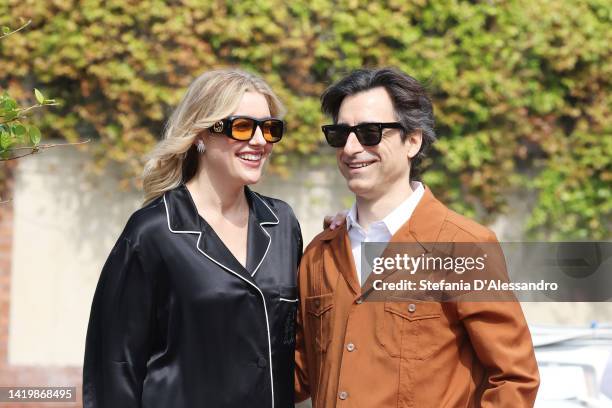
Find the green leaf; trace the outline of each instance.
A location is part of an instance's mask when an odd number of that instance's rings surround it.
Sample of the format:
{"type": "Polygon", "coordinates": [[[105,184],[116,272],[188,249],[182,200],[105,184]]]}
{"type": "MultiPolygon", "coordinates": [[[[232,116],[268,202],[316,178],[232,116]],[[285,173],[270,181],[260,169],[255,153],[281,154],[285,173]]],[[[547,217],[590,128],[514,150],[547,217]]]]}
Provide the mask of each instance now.
{"type": "Polygon", "coordinates": [[[5,122],[9,122],[13,120],[18,116],[18,112],[14,111],[7,111],[3,116],[3,118],[5,122]]]}
{"type": "Polygon", "coordinates": [[[2,32],[3,34],[7,34],[12,30],[9,27],[5,26],[3,26],[2,28],[2,32]]]}
{"type": "Polygon", "coordinates": [[[38,89],[34,88],[34,92],[37,102],[42,105],[45,101],[45,97],[44,96],[38,89]]]}
{"type": "Polygon", "coordinates": [[[12,133],[16,135],[17,136],[21,136],[25,134],[26,133],[26,129],[23,125],[19,124],[15,124],[17,125],[13,125],[12,129],[12,133]]]}
{"type": "Polygon", "coordinates": [[[31,141],[33,145],[38,145],[41,139],[41,135],[40,131],[37,127],[33,126],[32,125],[29,129],[29,136],[31,141]]]}
{"type": "Polygon", "coordinates": [[[17,142],[22,143],[26,142],[25,141],[24,137],[27,133],[27,129],[24,125],[18,124],[16,124],[11,126],[11,132],[15,137],[17,142]]]}
{"type": "Polygon", "coordinates": [[[12,110],[16,108],[17,106],[17,104],[15,100],[7,96],[6,99],[4,99],[0,105],[0,108],[7,110],[12,110]]]}
{"type": "Polygon", "coordinates": [[[3,130],[0,130],[0,148],[5,149],[6,149],[10,146],[11,142],[11,138],[9,133],[3,130]]]}

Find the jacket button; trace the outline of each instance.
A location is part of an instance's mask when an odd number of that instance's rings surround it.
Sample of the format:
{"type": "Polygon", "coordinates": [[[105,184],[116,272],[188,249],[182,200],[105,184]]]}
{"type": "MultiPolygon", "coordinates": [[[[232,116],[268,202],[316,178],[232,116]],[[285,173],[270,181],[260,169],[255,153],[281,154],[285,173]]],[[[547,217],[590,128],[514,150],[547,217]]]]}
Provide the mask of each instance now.
{"type": "Polygon", "coordinates": [[[413,311],[414,313],[416,309],[416,305],[411,303],[408,307],[408,311],[412,313],[413,311]]]}
{"type": "Polygon", "coordinates": [[[346,400],[348,397],[348,393],[344,391],[340,391],[338,395],[339,399],[344,400],[346,400]]]}
{"type": "Polygon", "coordinates": [[[265,358],[261,357],[258,360],[258,367],[263,368],[265,368],[267,365],[267,360],[265,358]]]}
{"type": "Polygon", "coordinates": [[[352,343],[348,343],[346,347],[349,352],[351,352],[355,350],[355,345],[352,343]]]}

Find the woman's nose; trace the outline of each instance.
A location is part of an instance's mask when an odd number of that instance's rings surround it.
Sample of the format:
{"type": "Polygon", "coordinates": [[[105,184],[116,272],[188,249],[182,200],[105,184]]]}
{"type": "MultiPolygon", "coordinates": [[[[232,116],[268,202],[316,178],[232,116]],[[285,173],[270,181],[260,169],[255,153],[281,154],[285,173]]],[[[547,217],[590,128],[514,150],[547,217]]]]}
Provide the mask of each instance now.
{"type": "Polygon", "coordinates": [[[254,145],[265,145],[267,142],[263,136],[262,130],[261,130],[260,126],[256,126],[255,132],[252,138],[250,139],[249,144],[254,145]]]}

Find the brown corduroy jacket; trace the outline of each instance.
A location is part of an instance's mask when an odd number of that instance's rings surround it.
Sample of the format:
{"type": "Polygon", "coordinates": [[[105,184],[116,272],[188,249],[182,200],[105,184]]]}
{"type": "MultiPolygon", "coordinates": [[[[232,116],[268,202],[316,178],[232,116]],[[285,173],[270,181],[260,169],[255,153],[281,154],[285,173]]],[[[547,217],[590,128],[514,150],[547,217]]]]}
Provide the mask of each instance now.
{"type": "MultiPolygon", "coordinates": [[[[298,277],[299,301],[296,352],[296,402],[312,397],[313,408],[351,407],[359,408],[415,407],[420,408],[470,408],[474,407],[501,408],[533,407],[539,383],[539,375],[529,331],[519,302],[417,302],[409,304],[389,301],[363,302],[345,225],[335,230],[325,230],[310,243],[302,258],[298,277]]],[[[488,229],[448,209],[427,189],[408,222],[392,237],[391,242],[427,243],[446,242],[497,242],[495,235],[488,229]]]]}

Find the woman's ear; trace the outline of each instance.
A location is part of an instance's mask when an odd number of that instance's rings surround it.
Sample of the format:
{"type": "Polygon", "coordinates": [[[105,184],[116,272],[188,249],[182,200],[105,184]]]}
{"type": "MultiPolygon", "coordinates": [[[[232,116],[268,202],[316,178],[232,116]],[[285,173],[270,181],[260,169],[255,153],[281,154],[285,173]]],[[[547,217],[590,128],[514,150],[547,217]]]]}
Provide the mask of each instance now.
{"type": "Polygon", "coordinates": [[[407,154],[409,159],[414,158],[419,152],[421,148],[422,142],[422,133],[421,129],[417,129],[409,134],[407,136],[404,142],[406,144],[408,144],[408,149],[407,154]]]}

